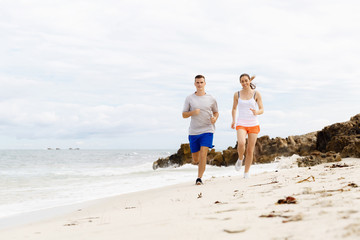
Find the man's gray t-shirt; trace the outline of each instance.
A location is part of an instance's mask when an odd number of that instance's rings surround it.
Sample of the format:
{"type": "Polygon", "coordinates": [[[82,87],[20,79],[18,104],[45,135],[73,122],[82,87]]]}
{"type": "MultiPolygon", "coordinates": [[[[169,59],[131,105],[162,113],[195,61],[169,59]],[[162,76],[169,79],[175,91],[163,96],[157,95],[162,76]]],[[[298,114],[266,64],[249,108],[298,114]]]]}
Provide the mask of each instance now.
{"type": "Polygon", "coordinates": [[[204,133],[215,133],[215,126],[211,122],[211,118],[214,112],[218,112],[218,108],[216,100],[210,94],[206,94],[202,96],[198,96],[194,93],[186,98],[183,110],[183,112],[187,112],[192,111],[196,109],[200,109],[200,114],[191,116],[191,120],[189,130],[189,135],[198,135],[204,133]]]}

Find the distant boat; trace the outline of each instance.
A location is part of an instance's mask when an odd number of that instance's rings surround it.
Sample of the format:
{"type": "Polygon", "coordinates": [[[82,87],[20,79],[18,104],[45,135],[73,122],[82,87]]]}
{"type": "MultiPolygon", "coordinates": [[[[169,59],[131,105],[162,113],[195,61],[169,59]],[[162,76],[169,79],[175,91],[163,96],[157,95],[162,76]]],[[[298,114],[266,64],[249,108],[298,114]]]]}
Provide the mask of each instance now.
{"type": "Polygon", "coordinates": [[[60,148],[56,148],[56,150],[60,150],[60,148]]]}

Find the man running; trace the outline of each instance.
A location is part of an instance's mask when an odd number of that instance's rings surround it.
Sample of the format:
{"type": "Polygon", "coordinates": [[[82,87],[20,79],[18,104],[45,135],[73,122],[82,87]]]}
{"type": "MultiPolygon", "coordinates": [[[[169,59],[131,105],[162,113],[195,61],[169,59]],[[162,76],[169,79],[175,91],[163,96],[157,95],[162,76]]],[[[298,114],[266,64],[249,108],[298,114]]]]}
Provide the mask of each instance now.
{"type": "Polygon", "coordinates": [[[196,92],[186,97],[182,115],[185,118],[191,117],[191,120],[189,130],[189,137],[190,147],[194,164],[198,164],[198,177],[196,180],[196,185],[201,185],[202,181],[201,179],[205,170],[208,150],[209,148],[213,148],[213,135],[215,131],[215,124],[219,116],[217,103],[215,98],[205,92],[205,77],[201,75],[197,75],[195,78],[195,82],[196,92]]]}

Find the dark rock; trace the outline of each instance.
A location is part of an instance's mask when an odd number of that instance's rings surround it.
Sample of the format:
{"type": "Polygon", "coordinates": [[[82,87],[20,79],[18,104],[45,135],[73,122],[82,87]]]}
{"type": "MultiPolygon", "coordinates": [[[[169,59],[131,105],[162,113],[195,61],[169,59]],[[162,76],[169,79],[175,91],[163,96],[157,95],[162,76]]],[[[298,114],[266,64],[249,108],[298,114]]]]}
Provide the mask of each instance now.
{"type": "Polygon", "coordinates": [[[236,162],[238,158],[238,155],[237,148],[228,147],[228,149],[227,150],[223,150],[223,154],[224,163],[223,165],[225,166],[234,165],[236,162]]]}
{"type": "Polygon", "coordinates": [[[208,153],[207,160],[207,164],[219,166],[222,166],[224,163],[223,154],[222,156],[221,152],[215,152],[215,149],[210,149],[212,150],[208,153]]]}
{"type": "Polygon", "coordinates": [[[160,167],[161,168],[165,168],[171,166],[182,166],[182,165],[187,163],[191,163],[192,159],[192,157],[189,144],[181,144],[180,148],[177,152],[176,154],[173,154],[168,157],[164,158],[160,158],[156,161],[153,164],[153,169],[155,170],[160,167]]]}
{"type": "Polygon", "coordinates": [[[256,144],[254,153],[256,158],[256,162],[261,163],[266,163],[274,161],[276,157],[283,156],[292,156],[293,154],[297,154],[301,156],[308,155],[316,149],[316,138],[317,132],[313,132],[304,135],[296,136],[290,136],[286,138],[282,138],[278,137],[274,139],[270,139],[269,136],[263,136],[257,139],[257,143],[256,144]]]}
{"type": "Polygon", "coordinates": [[[317,165],[319,164],[333,162],[337,162],[341,161],[341,157],[339,153],[336,153],[332,151],[326,153],[322,153],[318,151],[314,151],[308,156],[296,159],[299,167],[304,167],[317,165]]]}
{"type": "Polygon", "coordinates": [[[352,117],[349,121],[341,123],[337,123],[326,127],[319,131],[317,135],[316,149],[322,152],[332,151],[339,152],[342,157],[360,157],[360,114],[355,115],[357,116],[352,117]]]}

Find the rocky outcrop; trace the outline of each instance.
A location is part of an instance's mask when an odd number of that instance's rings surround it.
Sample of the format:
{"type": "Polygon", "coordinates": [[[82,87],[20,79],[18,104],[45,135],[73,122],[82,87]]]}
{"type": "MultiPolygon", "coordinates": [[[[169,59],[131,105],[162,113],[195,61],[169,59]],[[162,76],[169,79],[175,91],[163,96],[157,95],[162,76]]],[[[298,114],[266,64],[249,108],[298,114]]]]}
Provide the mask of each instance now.
{"type": "Polygon", "coordinates": [[[187,163],[191,163],[192,161],[192,157],[189,144],[181,144],[180,149],[176,152],[178,153],[173,154],[168,157],[164,158],[160,158],[156,161],[153,164],[153,168],[154,170],[158,168],[163,168],[171,166],[181,166],[187,163]]]}
{"type": "Polygon", "coordinates": [[[304,167],[317,165],[323,163],[336,162],[341,161],[341,157],[339,153],[336,153],[332,151],[324,153],[322,153],[318,151],[314,151],[308,156],[296,159],[299,167],[304,167]]]}
{"type": "Polygon", "coordinates": [[[357,116],[352,117],[349,121],[341,123],[337,123],[326,127],[319,131],[317,135],[316,149],[322,152],[331,151],[340,153],[341,157],[360,157],[360,114],[355,115],[357,116]]]}
{"type": "MultiPolygon", "coordinates": [[[[290,156],[297,153],[299,156],[309,155],[311,151],[315,150],[316,144],[316,132],[311,133],[299,136],[291,136],[285,139],[281,138],[270,139],[268,136],[265,136],[258,138],[255,148],[254,155],[254,162],[261,163],[268,163],[274,161],[276,157],[283,156],[290,156]]],[[[191,163],[192,159],[189,144],[181,144],[180,148],[177,153],[165,158],[160,158],[152,164],[154,169],[172,166],[180,166],[187,163],[191,163]]],[[[214,148],[210,150],[207,157],[207,164],[219,166],[225,166],[234,165],[238,158],[237,146],[233,147],[229,147],[221,152],[216,152],[214,148]]]]}
{"type": "MultiPolygon", "coordinates": [[[[180,148],[177,153],[173,154],[168,157],[164,158],[160,158],[152,164],[155,171],[157,168],[163,168],[167,167],[172,166],[178,167],[188,163],[192,163],[192,157],[189,144],[181,144],[180,148]]],[[[222,152],[216,152],[214,148],[210,150],[207,156],[207,164],[218,166],[226,166],[235,164],[236,160],[237,160],[238,156],[236,149],[230,147],[222,152]]]]}
{"type": "Polygon", "coordinates": [[[276,157],[283,156],[292,156],[293,154],[297,154],[301,156],[309,155],[312,151],[316,150],[316,138],[317,132],[314,132],[303,135],[295,136],[290,136],[286,138],[281,138],[279,137],[271,139],[267,136],[263,136],[258,139],[256,144],[254,153],[255,157],[255,161],[259,163],[265,163],[272,162],[276,157]]]}
{"type": "Polygon", "coordinates": [[[228,149],[223,151],[223,156],[224,160],[223,165],[224,166],[234,165],[236,162],[238,158],[237,146],[233,147],[235,148],[229,147],[228,148],[228,149]]]}
{"type": "MultiPolygon", "coordinates": [[[[283,156],[292,156],[294,153],[305,158],[300,158],[298,162],[299,166],[310,166],[325,162],[340,161],[342,157],[355,157],[360,158],[360,113],[350,119],[350,121],[342,123],[337,123],[326,127],[320,131],[296,136],[290,136],[286,138],[279,138],[281,137],[271,138],[268,136],[263,136],[257,139],[257,141],[254,152],[254,162],[261,163],[268,163],[274,161],[276,157],[283,156]]],[[[154,162],[153,169],[160,167],[167,167],[172,165],[179,166],[187,163],[191,163],[192,159],[189,144],[182,144],[177,153],[165,158],[161,158],[154,162]]],[[[209,151],[207,158],[207,164],[219,166],[225,166],[234,165],[238,157],[237,146],[226,149],[221,152],[217,152],[213,149],[209,151]]]]}

